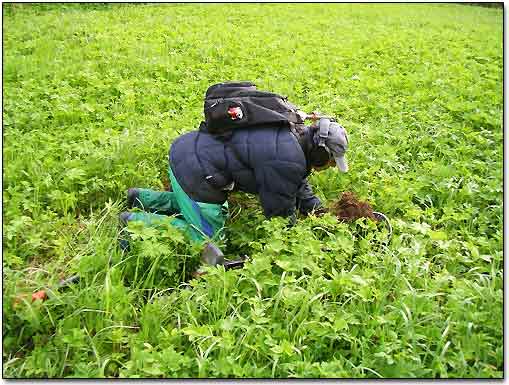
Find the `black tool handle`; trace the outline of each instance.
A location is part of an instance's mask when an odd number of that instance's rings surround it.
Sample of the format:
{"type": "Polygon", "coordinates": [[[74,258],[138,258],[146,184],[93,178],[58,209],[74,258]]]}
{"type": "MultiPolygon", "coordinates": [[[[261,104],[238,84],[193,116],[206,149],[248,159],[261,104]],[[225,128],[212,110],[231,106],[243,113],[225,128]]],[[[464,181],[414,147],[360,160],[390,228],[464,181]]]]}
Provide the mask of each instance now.
{"type": "Polygon", "coordinates": [[[240,258],[242,259],[230,261],[228,260],[224,260],[223,265],[225,269],[226,270],[238,268],[243,267],[246,261],[249,260],[249,257],[245,255],[240,258]]]}

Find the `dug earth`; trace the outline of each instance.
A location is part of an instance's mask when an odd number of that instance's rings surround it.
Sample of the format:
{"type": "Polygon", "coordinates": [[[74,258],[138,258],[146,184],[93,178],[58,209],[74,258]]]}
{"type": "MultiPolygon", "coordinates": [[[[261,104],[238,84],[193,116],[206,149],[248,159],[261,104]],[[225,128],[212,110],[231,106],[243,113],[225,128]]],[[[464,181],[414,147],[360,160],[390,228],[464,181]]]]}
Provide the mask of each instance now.
{"type": "Polygon", "coordinates": [[[359,201],[354,193],[347,191],[348,192],[343,192],[341,198],[332,204],[329,211],[338,218],[338,220],[346,222],[353,222],[358,219],[363,217],[371,219],[376,221],[378,219],[374,216],[372,207],[368,203],[363,201],[359,201]]]}

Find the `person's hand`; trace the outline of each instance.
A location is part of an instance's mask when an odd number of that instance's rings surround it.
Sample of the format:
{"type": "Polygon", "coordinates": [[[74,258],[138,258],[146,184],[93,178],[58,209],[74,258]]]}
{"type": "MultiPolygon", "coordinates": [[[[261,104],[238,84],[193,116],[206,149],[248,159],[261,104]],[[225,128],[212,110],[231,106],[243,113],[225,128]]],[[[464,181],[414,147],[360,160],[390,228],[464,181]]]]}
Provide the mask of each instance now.
{"type": "Polygon", "coordinates": [[[321,118],[321,115],[317,112],[314,111],[309,114],[301,110],[297,110],[297,114],[301,117],[302,120],[306,120],[308,119],[313,121],[314,122],[315,122],[321,118]]]}
{"type": "Polygon", "coordinates": [[[319,112],[314,111],[307,115],[308,119],[312,120],[314,123],[323,117],[319,112]]]}

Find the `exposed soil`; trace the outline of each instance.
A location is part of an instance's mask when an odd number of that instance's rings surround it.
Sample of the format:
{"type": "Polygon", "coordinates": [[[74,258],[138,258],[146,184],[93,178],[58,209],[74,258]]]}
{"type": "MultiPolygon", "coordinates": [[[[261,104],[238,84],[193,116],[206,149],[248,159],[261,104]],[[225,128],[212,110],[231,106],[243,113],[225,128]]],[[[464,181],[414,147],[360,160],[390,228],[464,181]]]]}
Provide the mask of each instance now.
{"type": "Polygon", "coordinates": [[[343,192],[340,200],[334,202],[330,208],[330,212],[338,218],[339,220],[347,222],[352,222],[358,219],[363,217],[373,219],[371,220],[376,220],[376,219],[373,213],[373,210],[369,203],[363,201],[359,201],[353,192],[343,192]]]}

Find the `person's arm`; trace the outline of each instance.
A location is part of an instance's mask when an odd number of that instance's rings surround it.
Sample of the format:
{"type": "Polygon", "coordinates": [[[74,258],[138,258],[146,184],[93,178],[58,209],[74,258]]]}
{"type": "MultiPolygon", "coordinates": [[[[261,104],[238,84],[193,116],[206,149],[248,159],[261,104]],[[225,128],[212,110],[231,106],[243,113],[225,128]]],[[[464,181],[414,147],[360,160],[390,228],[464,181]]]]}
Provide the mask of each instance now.
{"type": "Polygon", "coordinates": [[[296,205],[300,213],[304,215],[308,215],[314,210],[321,208],[322,204],[319,198],[315,196],[309,183],[305,177],[297,192],[296,201],[296,205]]]}
{"type": "Polygon", "coordinates": [[[299,187],[302,181],[302,171],[295,163],[277,161],[258,167],[255,171],[255,175],[260,202],[266,217],[269,218],[276,216],[286,217],[290,219],[290,224],[293,225],[296,220],[296,211],[297,195],[299,187]]]}

